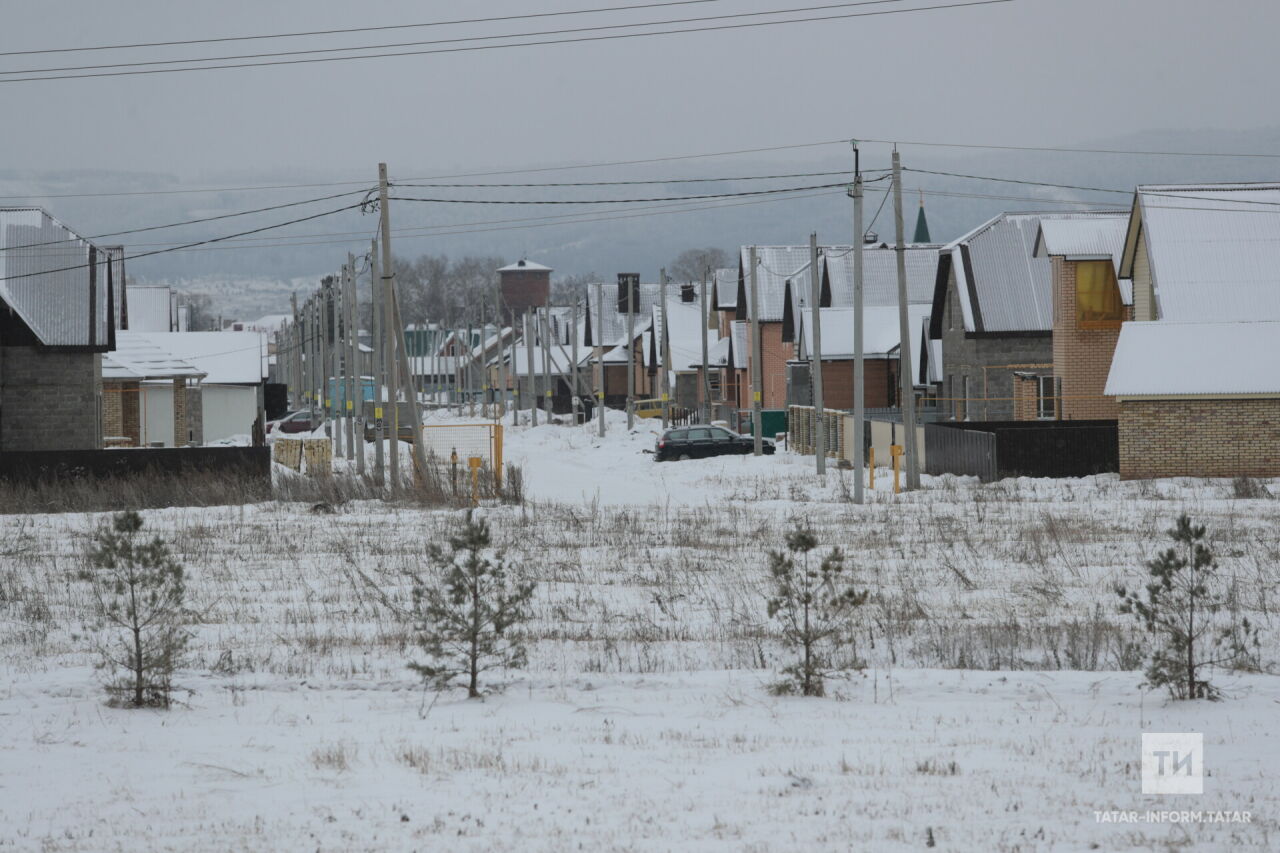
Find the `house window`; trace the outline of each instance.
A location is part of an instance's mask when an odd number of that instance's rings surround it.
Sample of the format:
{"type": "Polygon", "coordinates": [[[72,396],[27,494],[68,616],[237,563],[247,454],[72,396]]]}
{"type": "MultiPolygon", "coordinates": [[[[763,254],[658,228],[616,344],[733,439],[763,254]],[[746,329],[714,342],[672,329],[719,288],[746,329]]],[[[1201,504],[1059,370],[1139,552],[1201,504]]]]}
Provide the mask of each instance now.
{"type": "Polygon", "coordinates": [[[721,374],[719,370],[712,370],[707,373],[708,379],[708,384],[712,401],[723,399],[721,395],[721,374]]]}
{"type": "Polygon", "coordinates": [[[1082,261],[1076,263],[1076,299],[1077,327],[1081,329],[1105,329],[1118,327],[1124,318],[1124,307],[1122,303],[1113,265],[1110,261],[1082,261]]]}
{"type": "Polygon", "coordinates": [[[1056,394],[1055,377],[1051,375],[1037,377],[1037,418],[1043,420],[1051,420],[1056,418],[1056,394]]]}

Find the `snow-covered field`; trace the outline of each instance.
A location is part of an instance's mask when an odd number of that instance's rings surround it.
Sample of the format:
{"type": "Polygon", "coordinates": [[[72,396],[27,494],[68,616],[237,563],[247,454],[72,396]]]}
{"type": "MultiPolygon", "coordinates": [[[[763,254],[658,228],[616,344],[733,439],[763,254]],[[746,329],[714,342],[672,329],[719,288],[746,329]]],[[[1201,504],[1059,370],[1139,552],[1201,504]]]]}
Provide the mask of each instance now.
{"type": "Polygon", "coordinates": [[[1235,499],[1230,481],[1017,480],[993,484],[927,477],[925,491],[897,496],[880,487],[864,507],[852,504],[847,471],[816,484],[811,460],[787,454],[654,464],[651,427],[629,435],[613,421],[604,441],[589,426],[508,430],[507,459],[523,466],[529,503],[482,510],[516,564],[538,580],[528,669],[496,676],[507,688],[481,701],[425,693],[405,665],[418,654],[401,613],[409,603],[408,571],[425,569],[424,549],[458,513],[359,501],[328,515],[288,503],[146,512],[148,527],[169,537],[188,570],[190,604],[202,616],[178,706],[166,713],[106,708],[85,627],[88,590],[74,577],[98,515],[10,515],[0,523],[0,850],[901,850],[1277,849],[1280,845],[1280,678],[1216,672],[1229,697],[1223,702],[1170,703],[1161,693],[1140,691],[1133,630],[1115,614],[1114,581],[1134,583],[1175,517],[1184,509],[1208,524],[1239,608],[1262,626],[1265,661],[1280,658],[1280,499],[1235,499]],[[827,545],[839,545],[874,599],[855,635],[865,670],[833,683],[827,699],[778,698],[766,688],[788,659],[765,612],[765,556],[796,517],[811,520],[827,545]],[[1139,738],[1142,731],[1203,731],[1208,778],[1201,796],[1143,796],[1139,784],[1139,738]],[[1238,809],[1249,823],[1114,823],[1097,812],[1238,809]]]}

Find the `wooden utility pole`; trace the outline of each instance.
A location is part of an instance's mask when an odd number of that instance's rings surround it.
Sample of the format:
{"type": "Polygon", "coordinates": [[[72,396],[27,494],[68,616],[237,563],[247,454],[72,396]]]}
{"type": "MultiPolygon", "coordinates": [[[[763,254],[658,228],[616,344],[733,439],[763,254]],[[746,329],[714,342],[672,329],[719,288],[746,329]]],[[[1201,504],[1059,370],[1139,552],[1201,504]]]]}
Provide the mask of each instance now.
{"type": "Polygon", "coordinates": [[[901,166],[899,154],[895,147],[892,158],[895,218],[900,337],[900,401],[903,417],[907,474],[906,485],[907,491],[920,488],[919,465],[915,419],[915,406],[913,388],[911,340],[909,326],[907,281],[906,276],[904,231],[901,188],[901,166]]]}
{"type": "Polygon", "coordinates": [[[758,456],[762,455],[762,350],[760,338],[758,294],[757,249],[752,245],[749,255],[749,277],[750,287],[748,308],[750,323],[750,351],[752,398],[751,403],[754,455],[758,456]]]}
{"type": "Polygon", "coordinates": [[[863,250],[864,246],[863,219],[863,184],[860,172],[860,160],[856,140],[853,144],[855,159],[855,178],[853,187],[854,221],[853,257],[854,325],[854,381],[853,385],[854,407],[854,452],[856,461],[854,491],[854,503],[861,504],[864,499],[865,437],[865,389],[863,323],[863,250]]]}
{"type": "Polygon", "coordinates": [[[710,267],[704,270],[700,293],[701,341],[701,356],[702,366],[700,388],[701,406],[700,421],[705,424],[709,424],[711,420],[711,404],[710,393],[708,331],[710,319],[707,298],[707,280],[710,267]]]}
{"type": "Polygon", "coordinates": [[[385,446],[386,370],[385,311],[383,305],[383,289],[379,274],[377,242],[373,240],[369,254],[372,294],[372,327],[373,371],[375,387],[374,405],[375,441],[375,481],[380,488],[385,484],[385,446]]]}
{"type": "Polygon", "coordinates": [[[667,278],[665,268],[660,269],[659,291],[660,315],[661,323],[659,329],[655,329],[654,353],[652,354],[660,372],[660,394],[662,414],[662,427],[664,431],[668,428],[670,412],[669,395],[669,369],[666,342],[668,327],[667,319],[668,309],[666,294],[667,278]]]}
{"type": "Polygon", "coordinates": [[[809,271],[811,282],[810,294],[812,325],[810,364],[814,399],[816,473],[821,477],[825,477],[827,441],[825,431],[822,354],[821,345],[820,292],[817,241],[817,234],[810,232],[810,266],[809,271]]]}
{"type": "Polygon", "coordinates": [[[596,387],[597,403],[598,433],[600,437],[604,437],[606,433],[605,414],[605,385],[604,342],[603,338],[604,326],[603,283],[598,281],[596,286],[597,302],[597,323],[593,337],[593,343],[596,359],[596,366],[598,370],[596,387]]]}

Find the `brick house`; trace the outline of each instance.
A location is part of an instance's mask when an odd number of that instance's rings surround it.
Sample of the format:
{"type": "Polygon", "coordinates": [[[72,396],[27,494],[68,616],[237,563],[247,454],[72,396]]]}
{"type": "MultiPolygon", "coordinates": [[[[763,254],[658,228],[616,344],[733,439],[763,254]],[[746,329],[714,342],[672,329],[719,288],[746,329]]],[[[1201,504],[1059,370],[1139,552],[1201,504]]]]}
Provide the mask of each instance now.
{"type": "Polygon", "coordinates": [[[1031,374],[1032,388],[1027,386],[1028,375],[1019,375],[1015,393],[1018,420],[1055,418],[1064,420],[1117,419],[1118,409],[1115,400],[1103,395],[1122,322],[1133,318],[1132,282],[1117,277],[1129,216],[1125,211],[1082,219],[1042,219],[1036,241],[1035,257],[1050,259],[1053,308],[1053,372],[1047,376],[1031,374]]]}
{"type": "MultiPolygon", "coordinates": [[[[1050,259],[1035,256],[1036,238],[1042,221],[1089,219],[1096,213],[1003,213],[940,249],[930,321],[930,339],[942,341],[941,409],[956,420],[1009,420],[1014,418],[1015,376],[1053,377],[1053,295],[1050,259]]],[[[1053,382],[1037,382],[1039,405],[1052,404],[1053,382]]]]}
{"type": "Polygon", "coordinates": [[[1129,216],[1119,273],[1132,279],[1134,320],[1121,328],[1105,392],[1118,400],[1121,478],[1175,476],[1280,476],[1280,397],[1274,376],[1280,357],[1280,277],[1280,183],[1138,186],[1129,216]]]}
{"type": "MultiPolygon", "coordinates": [[[[864,405],[869,408],[896,408],[900,397],[900,369],[901,341],[899,312],[896,306],[864,307],[863,326],[864,382],[864,405]]],[[[853,345],[853,308],[820,308],[821,336],[821,355],[824,409],[851,410],[854,406],[853,378],[855,349],[853,345]]],[[[915,357],[919,359],[920,339],[931,305],[908,305],[908,325],[915,333],[909,344],[915,357]]],[[[797,342],[797,359],[812,363],[811,322],[802,324],[797,342]]]]}
{"type": "Polygon", "coordinates": [[[0,451],[84,450],[100,448],[102,392],[100,359],[115,346],[116,255],[81,238],[41,208],[0,208],[0,451]]]}
{"type": "Polygon", "coordinates": [[[198,383],[206,374],[138,333],[121,332],[116,350],[102,357],[103,407],[103,444],[108,447],[183,446],[203,444],[203,401],[198,392],[198,383]]]}
{"type": "Polygon", "coordinates": [[[1105,393],[1115,396],[1119,410],[1120,475],[1124,479],[1182,476],[1213,477],[1280,477],[1280,350],[1280,320],[1195,323],[1167,321],[1125,323],[1121,332],[1105,393]]]}

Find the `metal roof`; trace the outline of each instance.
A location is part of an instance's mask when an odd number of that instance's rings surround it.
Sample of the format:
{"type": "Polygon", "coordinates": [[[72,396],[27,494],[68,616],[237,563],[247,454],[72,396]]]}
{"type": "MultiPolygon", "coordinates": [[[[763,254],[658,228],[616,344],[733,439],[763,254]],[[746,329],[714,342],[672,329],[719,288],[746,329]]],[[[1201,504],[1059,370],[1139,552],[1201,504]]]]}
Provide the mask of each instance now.
{"type": "Polygon", "coordinates": [[[1280,320],[1248,322],[1127,322],[1123,324],[1105,390],[1108,396],[1152,396],[1280,394],[1280,320]]]}
{"type": "Polygon", "coordinates": [[[0,208],[0,298],[13,309],[43,345],[51,347],[86,347],[106,351],[114,342],[114,288],[116,272],[112,267],[110,255],[79,236],[41,208],[0,208]]]}
{"type": "Polygon", "coordinates": [[[1048,257],[1035,257],[1036,240],[1042,221],[1079,220],[1113,216],[1115,212],[1052,212],[1048,213],[1004,213],[940,249],[949,256],[959,290],[966,330],[976,332],[1049,332],[1053,326],[1051,268],[1048,257]]]}
{"type": "Polygon", "coordinates": [[[730,324],[728,367],[735,369],[747,369],[749,353],[748,348],[748,321],[735,320],[730,324]]]}
{"type": "Polygon", "coordinates": [[[149,285],[129,287],[129,327],[130,331],[155,332],[168,332],[173,330],[172,311],[173,296],[171,288],[164,285],[157,286],[149,285]]]}
{"type": "Polygon", "coordinates": [[[131,338],[145,342],[169,353],[177,359],[189,363],[206,375],[205,384],[258,384],[266,378],[267,334],[253,331],[229,332],[145,332],[129,330],[128,334],[131,338]]]}
{"type": "MultiPolygon", "coordinates": [[[[863,288],[864,306],[896,306],[898,302],[896,250],[885,244],[863,247],[863,288]]],[[[908,304],[931,304],[933,299],[940,247],[933,245],[908,245],[904,252],[907,281],[908,304]]],[[[829,249],[823,261],[824,304],[840,307],[853,306],[853,272],[854,260],[852,247],[829,249]]]]}
{"type": "MultiPolygon", "coordinates": [[[[864,309],[863,338],[863,352],[865,357],[872,358],[898,357],[901,338],[899,311],[896,306],[872,306],[864,309]]],[[[854,359],[854,309],[850,307],[820,309],[822,361],[854,359]]],[[[931,310],[931,304],[908,305],[908,324],[913,357],[918,358],[921,329],[931,310]]],[[[812,344],[809,327],[811,318],[805,315],[796,355],[803,360],[812,358],[812,344]]]]}
{"type": "MultiPolygon", "coordinates": [[[[782,322],[784,315],[787,280],[791,280],[794,286],[807,292],[810,285],[810,247],[806,245],[792,246],[756,246],[757,274],[757,287],[760,303],[759,322],[782,322]]],[[[741,251],[738,283],[737,314],[739,319],[749,318],[749,304],[751,288],[749,271],[751,246],[742,246],[741,251]]]]}
{"type": "MultiPolygon", "coordinates": [[[[1136,195],[1137,225],[1145,235],[1160,320],[1235,320],[1280,319],[1280,184],[1265,184],[1169,185],[1138,187],[1136,195]]],[[[1131,270],[1136,239],[1127,243],[1123,267],[1131,270]]]]}
{"type": "MultiPolygon", "coordinates": [[[[603,283],[602,288],[604,315],[603,334],[596,328],[599,323],[599,314],[597,302],[597,284],[587,285],[588,324],[592,335],[592,345],[616,346],[625,342],[627,335],[627,312],[618,310],[618,283],[603,283]]],[[[646,330],[650,321],[654,304],[658,302],[660,286],[656,283],[641,283],[640,288],[640,309],[634,313],[634,332],[637,336],[646,330]]]]}
{"type": "Polygon", "coordinates": [[[167,379],[180,377],[201,378],[208,375],[188,361],[178,358],[166,348],[154,342],[146,335],[123,330],[118,332],[115,350],[102,356],[102,379],[139,380],[167,379]]]}
{"type": "Polygon", "coordinates": [[[718,310],[727,310],[737,308],[738,268],[724,268],[715,270],[712,285],[713,294],[712,299],[712,305],[718,310]]]}

